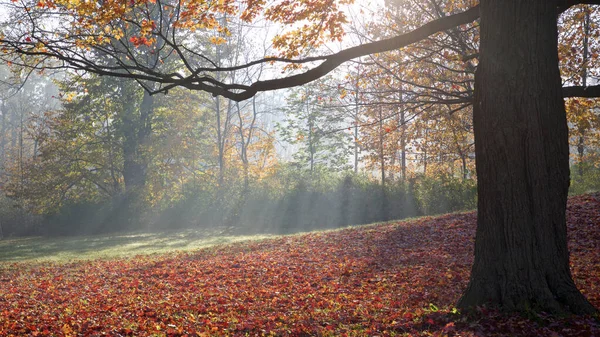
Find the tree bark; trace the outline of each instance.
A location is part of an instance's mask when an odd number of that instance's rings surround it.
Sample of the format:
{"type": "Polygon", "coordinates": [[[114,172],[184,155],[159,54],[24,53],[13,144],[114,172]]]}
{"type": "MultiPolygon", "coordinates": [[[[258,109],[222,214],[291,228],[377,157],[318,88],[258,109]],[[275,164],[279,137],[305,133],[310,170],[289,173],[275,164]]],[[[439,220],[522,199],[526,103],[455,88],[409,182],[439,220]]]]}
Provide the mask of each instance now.
{"type": "Polygon", "coordinates": [[[508,310],[541,310],[558,313],[570,312],[580,314],[594,313],[595,309],[576,288],[570,273],[566,226],[566,205],[569,182],[569,162],[568,131],[558,66],[557,41],[556,0],[482,0],[480,5],[481,25],[480,61],[475,78],[474,122],[478,187],[478,219],[475,247],[475,258],[469,285],[458,304],[462,308],[486,304],[496,305],[508,310]]]}

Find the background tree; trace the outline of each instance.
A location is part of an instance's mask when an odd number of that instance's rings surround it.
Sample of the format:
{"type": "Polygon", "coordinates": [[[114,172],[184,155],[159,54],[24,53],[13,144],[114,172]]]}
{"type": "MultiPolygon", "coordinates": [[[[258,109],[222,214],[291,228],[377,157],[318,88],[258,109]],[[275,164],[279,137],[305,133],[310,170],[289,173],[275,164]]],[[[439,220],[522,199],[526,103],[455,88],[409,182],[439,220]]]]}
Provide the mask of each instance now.
{"type": "MultiPolygon", "coordinates": [[[[468,165],[472,166],[473,142],[468,140],[472,124],[470,107],[473,88],[473,76],[476,64],[476,52],[478,44],[477,22],[431,36],[406,48],[382,54],[370,55],[365,62],[362,80],[368,83],[369,89],[364,104],[385,103],[387,119],[395,119],[397,126],[389,128],[397,140],[388,145],[396,144],[397,155],[392,155],[390,164],[398,158],[398,171],[405,177],[407,170],[407,160],[413,162],[412,173],[419,171],[426,175],[432,163],[444,167],[443,171],[453,174],[447,170],[454,166],[462,168],[461,176],[465,179],[468,165]],[[453,165],[456,157],[461,158],[462,165],[453,165]]],[[[377,19],[367,24],[365,35],[384,39],[415,28],[424,20],[444,18],[453,10],[469,7],[469,1],[422,1],[418,2],[386,1],[386,5],[376,12],[377,19]]],[[[437,172],[438,167],[428,172],[437,172]]]]}
{"type": "Polygon", "coordinates": [[[297,149],[294,154],[294,164],[312,173],[319,169],[327,168],[337,171],[343,171],[349,169],[348,160],[350,153],[350,139],[348,134],[339,131],[347,117],[344,112],[335,102],[338,93],[332,83],[333,79],[327,78],[300,88],[292,89],[288,97],[286,106],[283,110],[286,117],[285,123],[280,124],[279,129],[282,139],[297,149]]]}
{"type": "MultiPolygon", "coordinates": [[[[559,32],[559,58],[561,73],[564,82],[576,84],[586,88],[589,84],[597,84],[598,78],[598,55],[600,46],[597,39],[600,16],[598,7],[580,5],[572,8],[559,17],[559,23],[562,28],[559,32]]],[[[593,153],[598,137],[598,114],[597,110],[598,100],[593,98],[591,99],[571,99],[566,101],[567,114],[570,130],[569,136],[572,153],[572,159],[576,165],[572,173],[572,190],[581,190],[594,184],[587,180],[592,172],[588,172],[587,168],[599,164],[593,153]]]]}
{"type": "Polygon", "coordinates": [[[41,76],[36,72],[23,68],[10,68],[2,66],[2,92],[0,110],[1,115],[0,156],[0,177],[3,189],[6,189],[12,201],[8,200],[3,204],[13,209],[7,211],[8,219],[2,218],[6,230],[23,233],[23,229],[34,225],[34,219],[27,212],[28,208],[32,206],[23,195],[29,183],[28,166],[32,159],[40,154],[40,146],[43,139],[39,135],[39,131],[47,128],[46,113],[60,105],[57,98],[59,90],[52,81],[52,73],[41,76]]]}

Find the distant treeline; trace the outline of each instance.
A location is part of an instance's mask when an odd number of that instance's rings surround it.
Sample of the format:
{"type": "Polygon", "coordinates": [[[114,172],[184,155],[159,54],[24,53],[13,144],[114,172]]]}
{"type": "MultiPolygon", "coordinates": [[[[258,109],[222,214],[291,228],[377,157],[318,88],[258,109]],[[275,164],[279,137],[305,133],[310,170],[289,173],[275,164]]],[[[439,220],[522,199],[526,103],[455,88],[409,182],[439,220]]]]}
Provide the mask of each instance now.
{"type": "Polygon", "coordinates": [[[474,181],[451,177],[416,177],[405,182],[395,181],[383,185],[364,176],[320,174],[305,177],[279,176],[280,188],[273,188],[272,182],[253,186],[245,191],[242,186],[227,186],[221,190],[205,189],[200,186],[189,186],[183,198],[162,210],[148,208],[142,204],[132,210],[124,196],[100,202],[66,202],[57,212],[40,216],[27,214],[8,199],[4,199],[0,221],[5,235],[46,235],[89,234],[120,231],[151,230],[162,230],[218,226],[227,228],[234,233],[283,233],[332,228],[463,210],[474,209],[476,205],[476,186],[474,181]]]}
{"type": "MultiPolygon", "coordinates": [[[[435,177],[418,175],[404,182],[397,180],[388,182],[384,185],[364,175],[347,175],[329,172],[309,174],[283,170],[270,179],[252,183],[246,189],[240,181],[215,190],[214,185],[187,185],[182,198],[161,208],[146,206],[143,201],[132,207],[126,196],[102,201],[67,201],[55,212],[43,215],[35,215],[28,213],[14,201],[5,197],[0,198],[0,223],[2,236],[43,235],[78,235],[125,231],[167,230],[189,228],[224,228],[233,233],[285,233],[334,228],[426,215],[431,215],[464,210],[474,210],[476,206],[476,184],[474,180],[445,175],[435,177]]],[[[600,190],[600,170],[587,168],[585,176],[578,176],[578,165],[572,166],[571,194],[577,194],[600,190]]]]}

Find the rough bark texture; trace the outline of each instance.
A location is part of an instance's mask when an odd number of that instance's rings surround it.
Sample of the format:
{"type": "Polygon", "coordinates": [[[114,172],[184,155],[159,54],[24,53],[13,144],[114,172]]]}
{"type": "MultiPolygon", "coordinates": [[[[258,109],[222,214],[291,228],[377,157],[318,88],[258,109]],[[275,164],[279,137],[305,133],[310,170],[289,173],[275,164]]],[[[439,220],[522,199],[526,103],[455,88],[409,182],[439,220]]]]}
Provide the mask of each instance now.
{"type": "Polygon", "coordinates": [[[482,0],[480,5],[481,23],[480,61],[475,80],[474,120],[478,185],[478,222],[475,247],[475,260],[469,285],[458,305],[463,308],[489,303],[510,310],[541,310],[553,312],[592,313],[596,310],[577,290],[570,274],[566,227],[566,205],[569,183],[568,132],[558,67],[557,44],[556,0],[482,0]]]}

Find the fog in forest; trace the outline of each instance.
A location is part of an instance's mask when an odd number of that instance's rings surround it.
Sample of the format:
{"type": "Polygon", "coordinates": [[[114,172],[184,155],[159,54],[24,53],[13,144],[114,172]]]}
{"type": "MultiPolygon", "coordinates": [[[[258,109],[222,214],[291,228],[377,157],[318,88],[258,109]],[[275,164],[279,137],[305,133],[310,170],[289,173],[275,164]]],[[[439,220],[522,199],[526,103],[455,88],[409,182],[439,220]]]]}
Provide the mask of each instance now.
{"type": "MultiPolygon", "coordinates": [[[[399,125],[400,117],[393,109],[362,109],[349,98],[338,77],[331,77],[314,85],[263,95],[241,103],[176,89],[167,95],[150,96],[133,82],[89,75],[81,76],[61,72],[46,75],[33,72],[26,77],[4,65],[2,69],[3,95],[0,108],[1,152],[3,193],[0,206],[0,223],[3,237],[26,235],[80,235],[115,232],[160,231],[186,229],[211,229],[234,234],[270,233],[279,234],[341,227],[474,208],[475,183],[471,172],[461,173],[461,166],[449,155],[418,153],[409,146],[409,124],[399,125]],[[356,125],[359,116],[365,126],[356,125]],[[382,113],[390,116],[380,119],[382,113]]],[[[414,139],[414,146],[425,144],[423,139],[414,139]]],[[[418,115],[407,111],[413,122],[418,115]]]]}

